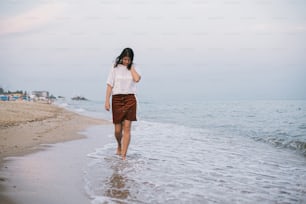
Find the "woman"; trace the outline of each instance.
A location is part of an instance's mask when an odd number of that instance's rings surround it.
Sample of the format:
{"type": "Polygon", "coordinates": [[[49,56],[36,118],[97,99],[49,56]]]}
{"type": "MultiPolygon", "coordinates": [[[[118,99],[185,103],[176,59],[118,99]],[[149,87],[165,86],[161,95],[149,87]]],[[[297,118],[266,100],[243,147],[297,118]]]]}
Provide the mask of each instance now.
{"type": "Polygon", "coordinates": [[[136,110],[137,102],[135,97],[136,91],[136,85],[140,80],[141,77],[136,70],[133,63],[134,54],[132,48],[125,48],[117,58],[113,67],[111,70],[107,79],[107,84],[105,104],[105,108],[108,112],[110,109],[110,97],[112,94],[112,113],[115,132],[115,136],[118,144],[117,150],[117,154],[122,156],[122,159],[125,160],[128,148],[130,141],[131,133],[130,135],[132,121],[136,121],[136,110]]]}

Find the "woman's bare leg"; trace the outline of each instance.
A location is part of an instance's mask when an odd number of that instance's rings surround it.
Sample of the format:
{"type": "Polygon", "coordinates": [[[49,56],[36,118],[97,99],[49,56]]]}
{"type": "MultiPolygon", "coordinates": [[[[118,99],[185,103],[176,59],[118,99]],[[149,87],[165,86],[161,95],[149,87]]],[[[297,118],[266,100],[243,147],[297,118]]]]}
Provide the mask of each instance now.
{"type": "Polygon", "coordinates": [[[122,145],[122,125],[120,122],[119,124],[115,124],[115,135],[117,142],[118,145],[116,154],[119,155],[121,155],[122,145]]]}
{"type": "Polygon", "coordinates": [[[131,130],[131,124],[132,122],[128,120],[125,120],[123,124],[123,129],[122,146],[122,159],[125,160],[126,158],[126,156],[128,148],[130,142],[131,130]]]}

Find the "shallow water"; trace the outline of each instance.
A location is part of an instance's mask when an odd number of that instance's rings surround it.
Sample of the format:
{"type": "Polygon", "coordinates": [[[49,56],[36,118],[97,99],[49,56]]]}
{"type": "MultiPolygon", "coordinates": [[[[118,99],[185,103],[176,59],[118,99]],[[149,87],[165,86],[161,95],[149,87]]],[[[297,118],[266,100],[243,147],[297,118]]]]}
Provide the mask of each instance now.
{"type": "Polygon", "coordinates": [[[130,147],[127,161],[121,161],[119,157],[113,155],[116,147],[115,143],[109,144],[87,155],[91,159],[85,171],[84,178],[86,182],[86,190],[92,199],[92,203],[259,203],[306,203],[306,160],[301,154],[293,154],[289,149],[276,148],[268,144],[254,141],[250,138],[227,134],[217,135],[213,132],[206,130],[168,124],[148,122],[138,122],[133,131],[133,141],[130,147]]]}

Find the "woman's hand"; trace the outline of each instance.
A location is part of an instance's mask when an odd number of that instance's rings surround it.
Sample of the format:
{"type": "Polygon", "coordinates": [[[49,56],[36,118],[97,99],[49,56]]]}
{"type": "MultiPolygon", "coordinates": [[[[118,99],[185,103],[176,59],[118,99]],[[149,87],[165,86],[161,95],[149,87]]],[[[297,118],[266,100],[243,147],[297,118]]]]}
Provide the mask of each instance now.
{"type": "Polygon", "coordinates": [[[111,102],[107,101],[105,103],[105,108],[108,112],[110,109],[110,103],[111,102]]]}
{"type": "Polygon", "coordinates": [[[135,82],[139,82],[141,78],[141,77],[137,72],[137,70],[136,72],[134,65],[133,67],[132,65],[131,70],[132,77],[135,82]]]}
{"type": "Polygon", "coordinates": [[[110,98],[112,90],[112,85],[111,87],[108,83],[107,86],[106,93],[105,104],[105,108],[108,112],[110,109],[110,98]]]}

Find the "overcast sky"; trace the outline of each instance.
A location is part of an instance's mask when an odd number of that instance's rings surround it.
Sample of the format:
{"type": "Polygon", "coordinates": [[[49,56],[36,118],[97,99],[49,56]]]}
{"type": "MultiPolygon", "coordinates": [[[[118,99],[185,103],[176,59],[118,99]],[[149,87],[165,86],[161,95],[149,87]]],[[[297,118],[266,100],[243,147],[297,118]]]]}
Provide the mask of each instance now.
{"type": "Polygon", "coordinates": [[[56,1],[52,0],[0,0],[0,86],[7,90],[47,90],[57,96],[62,95],[69,97],[76,95],[82,95],[89,98],[104,100],[106,78],[114,60],[126,46],[134,49],[136,66],[142,75],[142,80],[138,87],[140,97],[147,97],[156,99],[169,98],[230,99],[306,99],[306,1],[302,0],[196,0],[192,1],[172,0],[163,1],[127,0],[123,1],[113,0],[93,0],[89,1],[71,0],[56,1]]]}

